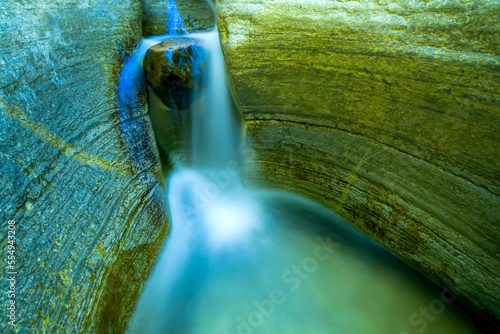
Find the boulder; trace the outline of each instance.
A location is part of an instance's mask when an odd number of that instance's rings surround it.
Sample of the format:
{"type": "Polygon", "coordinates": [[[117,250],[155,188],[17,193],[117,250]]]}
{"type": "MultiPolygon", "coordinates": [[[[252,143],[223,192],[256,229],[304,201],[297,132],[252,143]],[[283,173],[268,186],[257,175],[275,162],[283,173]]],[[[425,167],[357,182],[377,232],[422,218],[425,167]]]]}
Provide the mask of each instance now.
{"type": "Polygon", "coordinates": [[[162,165],[167,168],[176,163],[186,165],[191,165],[191,137],[192,117],[191,104],[201,92],[202,84],[206,76],[205,52],[199,44],[199,40],[187,37],[174,37],[152,47],[146,52],[143,63],[144,73],[148,88],[149,104],[149,112],[157,143],[160,150],[162,165]]]}
{"type": "Polygon", "coordinates": [[[447,282],[456,286],[465,301],[497,323],[500,318],[500,165],[498,143],[500,128],[500,38],[499,2],[370,0],[349,1],[278,0],[274,1],[218,0],[217,5],[218,26],[229,78],[235,100],[246,119],[246,129],[255,153],[246,169],[254,185],[286,189],[309,197],[331,208],[417,269],[442,286],[447,282]]]}
{"type": "Polygon", "coordinates": [[[199,93],[205,72],[204,53],[203,48],[198,45],[198,40],[187,37],[176,37],[165,41],[150,48],[146,53],[143,62],[143,66],[144,72],[148,86],[161,100],[167,107],[177,110],[183,110],[188,109],[195,95],[199,93]]]}

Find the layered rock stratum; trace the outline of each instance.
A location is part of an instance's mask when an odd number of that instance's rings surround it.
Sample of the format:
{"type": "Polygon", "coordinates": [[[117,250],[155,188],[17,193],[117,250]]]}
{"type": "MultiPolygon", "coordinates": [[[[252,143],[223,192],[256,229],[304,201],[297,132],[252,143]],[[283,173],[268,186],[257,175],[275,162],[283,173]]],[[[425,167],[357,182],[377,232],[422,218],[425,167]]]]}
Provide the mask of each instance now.
{"type": "Polygon", "coordinates": [[[143,16],[142,27],[142,32],[144,37],[164,34],[166,31],[165,27],[169,25],[171,18],[167,15],[172,8],[172,5],[176,7],[182,19],[183,24],[186,29],[190,33],[209,29],[213,27],[215,23],[213,12],[207,0],[178,0],[174,1],[166,0],[142,0],[143,5],[142,18],[143,16]]]}
{"type": "MultiPolygon", "coordinates": [[[[247,170],[254,184],[296,191],[333,209],[435,281],[454,285],[476,308],[499,319],[499,155],[497,147],[499,128],[499,1],[298,1],[218,0],[219,30],[234,95],[247,120],[247,132],[256,151],[247,170]]],[[[166,2],[158,0],[131,1],[74,0],[33,2],[8,0],[0,3],[1,42],[0,113],[1,176],[0,219],[1,233],[7,236],[7,220],[16,220],[16,296],[18,332],[122,332],[168,230],[158,154],[143,96],[133,118],[120,113],[117,94],[119,74],[124,62],[144,36],[164,33],[169,20],[164,15],[166,2]]],[[[177,6],[188,31],[202,30],[211,25],[209,9],[199,1],[177,0],[177,6]]],[[[7,238],[2,238],[2,250],[7,248],[7,238]]],[[[2,305],[9,301],[3,292],[2,305]]]]}
{"type": "Polygon", "coordinates": [[[332,209],[436,282],[455,285],[464,299],[497,323],[500,318],[500,156],[498,146],[500,127],[500,3],[496,1],[416,1],[394,0],[339,1],[285,0],[266,1],[246,0],[219,0],[217,4],[218,26],[228,74],[236,102],[245,116],[248,137],[252,140],[254,154],[247,171],[253,183],[259,186],[292,190],[313,199],[332,209]]]}
{"type": "MultiPolygon", "coordinates": [[[[137,107],[130,115],[119,108],[118,83],[121,69],[144,35],[166,32],[166,25],[147,19],[149,15],[160,17],[167,23],[166,12],[160,9],[166,1],[154,0],[20,1],[9,0],[0,2],[0,116],[0,183],[3,189],[0,198],[1,249],[7,250],[7,220],[16,220],[16,314],[15,327],[8,325],[6,316],[0,323],[0,332],[39,333],[123,333],[135,302],[169,230],[158,153],[147,110],[145,95],[139,96],[137,107]]],[[[177,1],[187,19],[183,23],[191,30],[190,20],[201,26],[208,25],[209,12],[196,9],[186,1],[177,1]]],[[[7,273],[7,253],[3,253],[0,262],[3,273],[7,273]]],[[[3,291],[0,300],[3,311],[10,300],[3,291]]]]}

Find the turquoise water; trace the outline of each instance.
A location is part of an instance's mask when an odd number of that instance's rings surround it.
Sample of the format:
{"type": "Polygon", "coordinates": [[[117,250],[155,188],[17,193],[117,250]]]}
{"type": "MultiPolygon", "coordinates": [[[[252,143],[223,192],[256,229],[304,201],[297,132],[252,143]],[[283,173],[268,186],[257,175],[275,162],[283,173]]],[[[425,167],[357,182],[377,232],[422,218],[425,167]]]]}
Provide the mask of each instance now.
{"type": "MultiPolygon", "coordinates": [[[[451,287],[440,291],[430,287],[396,258],[360,233],[333,213],[310,201],[291,194],[250,189],[244,186],[244,158],[237,154],[242,130],[231,104],[217,31],[192,35],[206,49],[210,66],[204,91],[196,97],[191,109],[193,122],[188,130],[193,134],[191,151],[193,163],[189,166],[178,163],[169,177],[165,192],[169,203],[172,231],[135,309],[128,333],[218,333],[222,334],[281,333],[474,333],[472,325],[453,305],[456,295],[451,287]]],[[[141,60],[145,50],[136,53],[137,61],[141,60]]],[[[161,106],[164,113],[169,109],[161,106]]]]}
{"type": "Polygon", "coordinates": [[[414,274],[392,255],[362,235],[332,212],[308,200],[287,193],[250,190],[234,182],[226,187],[217,186],[227,178],[205,171],[183,169],[170,176],[168,195],[173,226],[171,234],[137,307],[129,333],[409,333],[475,333],[465,316],[455,309],[452,302],[456,295],[451,287],[446,290],[436,291],[414,274]]]}

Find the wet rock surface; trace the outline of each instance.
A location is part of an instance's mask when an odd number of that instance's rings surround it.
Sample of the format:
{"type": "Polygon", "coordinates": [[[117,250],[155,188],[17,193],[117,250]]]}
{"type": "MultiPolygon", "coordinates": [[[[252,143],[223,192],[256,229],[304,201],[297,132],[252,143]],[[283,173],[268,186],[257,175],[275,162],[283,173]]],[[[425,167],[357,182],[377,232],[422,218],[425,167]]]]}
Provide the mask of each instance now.
{"type": "Polygon", "coordinates": [[[177,110],[183,110],[188,109],[194,97],[200,91],[202,82],[206,71],[205,55],[202,47],[198,46],[198,42],[196,39],[184,37],[176,37],[165,41],[152,47],[147,51],[143,61],[143,66],[146,79],[148,85],[167,107],[177,110]]]}
{"type": "MultiPolygon", "coordinates": [[[[175,3],[186,29],[190,33],[200,31],[204,31],[213,27],[215,22],[212,10],[205,0],[176,0],[175,3]]],[[[143,17],[142,29],[144,37],[163,34],[166,32],[165,27],[169,25],[170,17],[166,15],[173,4],[172,0],[143,0],[143,9],[142,13],[143,17]]]]}
{"type": "MultiPolygon", "coordinates": [[[[168,225],[157,150],[144,101],[132,119],[121,119],[118,114],[117,84],[123,63],[141,40],[142,10],[140,1],[46,1],[42,2],[4,1],[0,4],[0,60],[0,138],[1,164],[0,181],[3,190],[0,198],[1,248],[7,249],[7,220],[16,220],[16,332],[85,333],[122,332],[142,286],[168,233],[168,225]],[[123,130],[136,128],[145,129],[138,141],[131,142],[123,130]]],[[[5,320],[0,325],[0,332],[7,333],[12,329],[5,320]]],[[[7,294],[2,293],[0,299],[2,305],[8,302],[7,294]]],[[[7,266],[6,257],[2,257],[2,267],[7,266]]]]}
{"type": "Polygon", "coordinates": [[[496,143],[500,132],[499,29],[498,3],[494,1],[476,2],[443,1],[435,2],[399,1],[275,1],[269,2],[222,0],[217,2],[218,26],[233,94],[246,118],[247,133],[253,145],[254,155],[248,170],[254,184],[297,192],[330,207],[423,273],[443,286],[445,282],[456,287],[466,301],[498,324],[500,317],[500,212],[499,153],[496,143]]]}
{"type": "Polygon", "coordinates": [[[187,37],[174,37],[150,48],[145,55],[143,63],[144,73],[148,90],[149,112],[157,143],[160,150],[162,165],[167,167],[175,163],[186,165],[191,164],[191,150],[192,104],[200,93],[207,74],[206,55],[203,49],[199,44],[199,40],[187,37]]]}

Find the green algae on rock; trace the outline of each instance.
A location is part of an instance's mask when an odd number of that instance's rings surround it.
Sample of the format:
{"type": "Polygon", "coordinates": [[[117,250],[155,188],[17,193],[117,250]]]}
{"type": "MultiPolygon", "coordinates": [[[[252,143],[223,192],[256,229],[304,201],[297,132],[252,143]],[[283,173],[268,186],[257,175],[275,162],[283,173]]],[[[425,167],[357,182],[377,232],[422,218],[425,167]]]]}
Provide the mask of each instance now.
{"type": "Polygon", "coordinates": [[[456,286],[464,298],[497,322],[500,317],[500,225],[500,191],[498,137],[500,130],[500,81],[497,76],[500,65],[500,4],[496,1],[471,2],[455,1],[295,1],[291,0],[257,1],[219,0],[217,4],[218,25],[229,78],[236,101],[246,118],[247,131],[255,150],[254,162],[248,169],[255,183],[266,187],[285,188],[307,196],[331,208],[438,283],[450,282],[456,286]]]}
{"type": "MultiPolygon", "coordinates": [[[[131,54],[141,39],[141,3],[136,1],[52,1],[36,2],[7,0],[0,4],[1,39],[0,120],[1,171],[0,176],[3,192],[0,198],[0,221],[13,219],[17,221],[16,256],[19,262],[16,285],[17,321],[14,331],[21,333],[67,332],[72,333],[122,332],[129,314],[169,228],[161,182],[161,172],[151,125],[147,126],[140,146],[128,147],[118,118],[117,83],[123,60],[131,54]],[[131,152],[139,149],[147,153],[140,169],[135,163],[131,152]],[[127,289],[120,288],[119,281],[127,281],[127,289]],[[118,293],[122,303],[112,302],[118,293]]],[[[0,332],[6,332],[12,328],[4,320],[0,324],[0,332]]],[[[0,301],[5,304],[8,295],[2,294],[0,301]]],[[[7,242],[6,238],[1,241],[4,250],[7,242]]],[[[5,226],[2,222],[2,234],[6,235],[5,226]]],[[[144,123],[148,125],[149,119],[143,116],[144,123]]],[[[143,104],[143,114],[147,115],[143,104]]]]}
{"type": "MultiPolygon", "coordinates": [[[[176,0],[175,3],[187,31],[191,33],[198,31],[203,31],[213,27],[215,22],[212,11],[206,0],[176,0]]],[[[142,24],[143,37],[149,37],[155,35],[160,35],[165,33],[165,27],[168,26],[170,18],[167,14],[172,4],[172,0],[142,0],[143,5],[142,10],[142,15],[143,19],[142,24]]]]}

